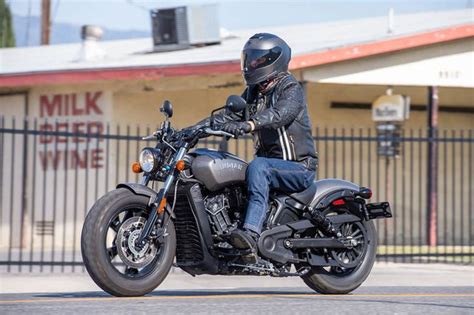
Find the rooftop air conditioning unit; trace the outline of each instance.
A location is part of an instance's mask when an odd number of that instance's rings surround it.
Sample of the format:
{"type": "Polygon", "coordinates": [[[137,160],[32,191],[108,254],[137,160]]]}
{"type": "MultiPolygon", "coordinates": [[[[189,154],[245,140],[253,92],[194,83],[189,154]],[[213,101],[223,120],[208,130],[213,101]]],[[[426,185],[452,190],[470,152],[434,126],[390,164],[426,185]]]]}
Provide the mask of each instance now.
{"type": "Polygon", "coordinates": [[[166,51],[190,48],[192,46],[202,46],[220,43],[219,24],[217,14],[217,5],[213,4],[200,5],[151,10],[154,51],[166,51]]]}

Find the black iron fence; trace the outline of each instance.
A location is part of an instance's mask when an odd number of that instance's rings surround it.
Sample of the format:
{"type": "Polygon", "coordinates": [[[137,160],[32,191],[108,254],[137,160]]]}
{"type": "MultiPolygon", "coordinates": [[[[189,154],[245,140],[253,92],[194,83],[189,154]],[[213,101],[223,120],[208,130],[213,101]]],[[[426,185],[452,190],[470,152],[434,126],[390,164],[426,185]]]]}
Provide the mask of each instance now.
{"type": "MultiPolygon", "coordinates": [[[[0,271],[55,271],[64,272],[84,270],[80,252],[80,236],[83,220],[89,208],[104,193],[113,189],[117,183],[125,181],[139,181],[138,176],[130,171],[130,164],[136,160],[141,149],[154,143],[141,140],[141,136],[151,134],[154,129],[86,122],[53,122],[42,120],[19,120],[2,118],[0,122],[0,271]]],[[[379,241],[378,260],[397,262],[439,262],[472,264],[474,258],[473,239],[473,130],[442,130],[430,138],[426,130],[405,130],[395,139],[380,138],[372,128],[315,128],[314,138],[320,155],[318,178],[342,178],[374,189],[373,202],[389,200],[394,216],[391,220],[376,220],[379,241]],[[428,178],[429,161],[436,163],[437,171],[434,214],[428,211],[428,203],[433,201],[433,190],[428,197],[427,187],[432,178],[428,178]],[[381,145],[386,145],[388,140],[397,143],[399,154],[395,157],[379,156],[381,145]],[[436,142],[437,159],[428,160],[428,146],[436,142]]],[[[226,144],[229,150],[251,161],[253,154],[253,143],[248,137],[236,141],[232,140],[226,144]]],[[[199,146],[217,148],[224,144],[216,139],[202,140],[199,146]]]]}

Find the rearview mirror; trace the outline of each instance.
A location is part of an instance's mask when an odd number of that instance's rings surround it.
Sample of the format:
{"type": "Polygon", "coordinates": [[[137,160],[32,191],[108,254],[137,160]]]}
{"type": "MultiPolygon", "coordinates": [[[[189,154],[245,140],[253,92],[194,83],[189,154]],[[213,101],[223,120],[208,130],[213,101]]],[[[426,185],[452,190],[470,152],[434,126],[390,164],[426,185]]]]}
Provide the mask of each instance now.
{"type": "Polygon", "coordinates": [[[234,112],[234,113],[243,111],[246,107],[247,105],[246,101],[240,96],[236,95],[231,95],[227,98],[226,103],[226,108],[232,112],[234,112]]]}
{"type": "Polygon", "coordinates": [[[164,113],[167,118],[171,118],[173,114],[173,108],[171,102],[169,100],[165,100],[163,103],[162,107],[160,108],[160,112],[164,113]]]}

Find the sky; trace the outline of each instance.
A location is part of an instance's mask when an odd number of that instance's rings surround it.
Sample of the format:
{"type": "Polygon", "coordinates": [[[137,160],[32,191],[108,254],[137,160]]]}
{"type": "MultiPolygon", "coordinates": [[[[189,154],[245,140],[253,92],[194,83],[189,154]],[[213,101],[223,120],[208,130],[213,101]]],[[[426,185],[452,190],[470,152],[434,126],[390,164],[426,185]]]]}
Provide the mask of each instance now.
{"type": "MultiPolygon", "coordinates": [[[[219,17],[221,26],[230,30],[268,26],[321,22],[384,15],[392,8],[399,14],[424,11],[434,11],[466,8],[473,6],[473,0],[400,0],[396,1],[382,0],[377,1],[359,0],[270,0],[177,0],[159,1],[143,0],[52,0],[52,22],[82,25],[91,24],[117,30],[133,30],[150,31],[151,27],[149,10],[155,8],[173,7],[190,4],[215,3],[219,5],[219,17]]],[[[23,16],[39,16],[41,0],[5,0],[10,6],[13,14],[23,16]]]]}

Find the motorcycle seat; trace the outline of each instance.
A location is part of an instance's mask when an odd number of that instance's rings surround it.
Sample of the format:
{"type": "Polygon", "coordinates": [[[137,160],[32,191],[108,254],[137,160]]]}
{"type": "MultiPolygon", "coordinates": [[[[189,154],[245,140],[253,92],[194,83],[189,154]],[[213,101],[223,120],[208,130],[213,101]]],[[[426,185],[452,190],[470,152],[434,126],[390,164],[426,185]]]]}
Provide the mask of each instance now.
{"type": "Polygon", "coordinates": [[[337,179],[322,179],[320,180],[314,181],[310,187],[303,191],[290,194],[289,196],[299,202],[303,204],[308,204],[313,201],[316,202],[329,193],[339,190],[344,189],[359,191],[360,187],[353,183],[348,181],[337,179]]]}
{"type": "Polygon", "coordinates": [[[315,181],[306,189],[302,191],[290,194],[290,197],[298,201],[303,204],[307,204],[311,202],[314,197],[317,190],[317,182],[315,181]]]}

